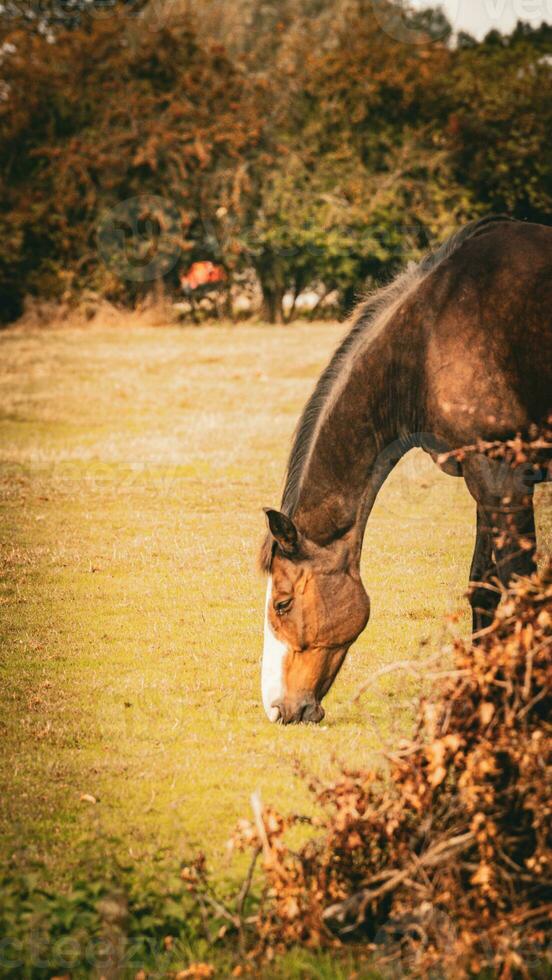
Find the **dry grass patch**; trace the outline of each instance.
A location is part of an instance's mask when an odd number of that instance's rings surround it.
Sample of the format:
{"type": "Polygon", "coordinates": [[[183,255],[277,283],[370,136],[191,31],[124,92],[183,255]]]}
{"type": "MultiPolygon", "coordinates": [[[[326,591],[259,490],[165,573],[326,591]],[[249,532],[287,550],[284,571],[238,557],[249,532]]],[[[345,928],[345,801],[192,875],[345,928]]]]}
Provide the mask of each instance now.
{"type": "Polygon", "coordinates": [[[328,773],[335,753],[353,767],[371,763],[385,740],[397,738],[408,728],[418,681],[398,682],[392,674],[356,704],[351,700],[370,672],[396,659],[414,658],[421,642],[440,634],[443,612],[460,608],[464,631],[469,625],[464,597],[473,541],[474,507],[462,483],[443,476],[422,455],[407,458],[385,486],[369,523],[363,565],[373,605],[373,619],[351,654],[327,702],[327,723],[319,728],[272,728],[262,714],[259,679],[264,584],[255,570],[256,549],[263,530],[261,506],[277,504],[290,437],[299,412],[341,332],[336,326],[168,328],[136,327],[132,330],[93,326],[11,330],[1,335],[0,434],[1,665],[4,695],[0,825],[4,861],[25,865],[34,855],[49,860],[53,875],[63,877],[80,843],[116,835],[125,854],[143,862],[165,845],[179,855],[199,844],[219,860],[225,842],[254,789],[284,809],[307,804],[305,789],[291,772],[294,757],[313,773],[328,773]]]}

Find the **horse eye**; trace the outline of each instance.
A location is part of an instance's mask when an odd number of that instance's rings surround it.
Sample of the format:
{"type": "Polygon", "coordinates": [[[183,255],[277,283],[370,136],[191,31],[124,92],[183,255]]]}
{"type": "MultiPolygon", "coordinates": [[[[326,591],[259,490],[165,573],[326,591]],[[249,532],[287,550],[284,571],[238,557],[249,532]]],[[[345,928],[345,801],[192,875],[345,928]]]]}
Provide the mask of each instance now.
{"type": "Polygon", "coordinates": [[[276,602],[275,605],[275,610],[278,616],[282,616],[291,606],[293,599],[291,596],[290,598],[276,602]]]}

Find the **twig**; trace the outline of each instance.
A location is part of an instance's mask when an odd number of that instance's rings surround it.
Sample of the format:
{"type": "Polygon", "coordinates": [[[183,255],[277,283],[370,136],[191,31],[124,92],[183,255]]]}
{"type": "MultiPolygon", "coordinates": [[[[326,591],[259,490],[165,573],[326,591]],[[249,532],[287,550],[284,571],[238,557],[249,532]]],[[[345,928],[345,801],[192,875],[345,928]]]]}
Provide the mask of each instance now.
{"type": "Polygon", "coordinates": [[[355,704],[365,692],[375,685],[380,678],[398,670],[403,670],[413,676],[417,677],[421,675],[428,676],[427,669],[430,665],[437,663],[443,659],[441,652],[427,659],[422,662],[410,660],[402,660],[383,666],[374,673],[371,678],[362,685],[352,700],[355,704]]]}
{"type": "Polygon", "coordinates": [[[203,901],[205,901],[212,907],[216,914],[230,922],[234,928],[238,928],[238,921],[236,915],[229,910],[221,901],[210,894],[206,892],[204,892],[201,897],[203,901]]]}
{"type": "Polygon", "coordinates": [[[265,862],[270,862],[272,855],[270,845],[264,824],[262,812],[262,803],[259,791],[254,791],[251,796],[251,802],[256,828],[260,839],[265,862]]]}
{"type": "Polygon", "coordinates": [[[528,700],[531,689],[531,684],[534,650],[530,649],[527,654],[526,663],[526,669],[522,693],[522,697],[524,701],[528,700]]]}
{"type": "Polygon", "coordinates": [[[206,939],[209,945],[213,945],[213,938],[209,926],[209,917],[208,917],[204,902],[204,896],[197,894],[198,905],[202,923],[206,939]]]}
{"type": "Polygon", "coordinates": [[[380,887],[373,890],[365,888],[344,901],[328,907],[323,914],[324,921],[329,925],[330,920],[334,920],[338,925],[338,932],[343,935],[354,931],[361,923],[367,905],[394,890],[408,879],[410,875],[421,867],[434,867],[447,860],[454,854],[465,850],[474,840],[474,833],[470,831],[450,839],[439,842],[414,861],[406,868],[400,871],[386,873],[387,879],[380,887]],[[354,921],[348,926],[344,923],[354,915],[354,921]]]}
{"type": "Polygon", "coordinates": [[[518,717],[521,721],[533,708],[536,704],[549,695],[549,692],[545,687],[519,712],[518,717]]]}
{"type": "Polygon", "coordinates": [[[248,871],[236,900],[236,912],[241,918],[244,908],[245,902],[249,893],[256,864],[262,849],[259,845],[254,851],[252,857],[248,870],[248,871]]]}
{"type": "Polygon", "coordinates": [[[236,902],[236,914],[238,922],[239,942],[240,948],[243,953],[245,946],[245,940],[243,926],[244,926],[243,913],[246,900],[250,891],[253,877],[258,858],[262,851],[261,844],[254,851],[249,865],[247,873],[237,897],[236,902]]]}

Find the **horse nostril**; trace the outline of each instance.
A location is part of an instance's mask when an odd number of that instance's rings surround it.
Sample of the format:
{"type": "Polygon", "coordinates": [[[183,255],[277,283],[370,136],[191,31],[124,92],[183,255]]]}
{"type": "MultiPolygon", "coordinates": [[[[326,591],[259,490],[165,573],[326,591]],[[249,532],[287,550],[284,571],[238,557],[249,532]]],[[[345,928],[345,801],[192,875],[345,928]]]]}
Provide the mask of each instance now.
{"type": "Polygon", "coordinates": [[[318,702],[309,700],[302,706],[300,720],[306,723],[319,723],[325,717],[325,712],[321,705],[318,702]]]}
{"type": "Polygon", "coordinates": [[[268,717],[271,722],[275,723],[283,720],[284,711],[282,702],[276,701],[272,703],[268,717]]]}

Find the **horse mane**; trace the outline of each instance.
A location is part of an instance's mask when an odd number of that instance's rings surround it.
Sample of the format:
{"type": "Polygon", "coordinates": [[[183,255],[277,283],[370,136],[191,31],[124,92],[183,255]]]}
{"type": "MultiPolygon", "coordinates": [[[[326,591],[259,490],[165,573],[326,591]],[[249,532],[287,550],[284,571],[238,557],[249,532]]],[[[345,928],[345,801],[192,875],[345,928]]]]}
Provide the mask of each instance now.
{"type": "MultiPolygon", "coordinates": [[[[286,469],[281,509],[288,517],[293,517],[298,501],[302,475],[311,450],[320,417],[338,377],[365,337],[375,335],[379,325],[385,322],[386,315],[396,303],[416,286],[421,279],[458,251],[463,244],[496,223],[516,220],[504,215],[495,215],[472,221],[454,233],[434,251],[427,254],[418,264],[410,263],[407,268],[388,284],[374,291],[361,301],[353,313],[351,328],[335,351],[329,363],[320,376],[297,424],[286,469]]],[[[267,534],[261,548],[259,562],[262,571],[269,572],[272,560],[274,543],[271,535],[267,534]]]]}

